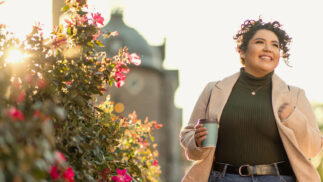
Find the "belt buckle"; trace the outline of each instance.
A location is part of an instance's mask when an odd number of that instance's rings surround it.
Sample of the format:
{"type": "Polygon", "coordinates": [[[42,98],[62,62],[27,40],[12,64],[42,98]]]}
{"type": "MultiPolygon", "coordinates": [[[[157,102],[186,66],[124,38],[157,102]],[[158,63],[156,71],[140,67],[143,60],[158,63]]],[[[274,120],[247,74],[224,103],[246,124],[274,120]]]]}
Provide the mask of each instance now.
{"type": "Polygon", "coordinates": [[[242,176],[246,176],[244,177],[248,176],[251,176],[251,174],[249,170],[248,171],[248,167],[251,165],[247,164],[244,164],[246,165],[241,165],[239,168],[239,175],[242,176]],[[248,174],[242,174],[242,169],[243,167],[247,167],[246,168],[248,172],[248,174]]]}

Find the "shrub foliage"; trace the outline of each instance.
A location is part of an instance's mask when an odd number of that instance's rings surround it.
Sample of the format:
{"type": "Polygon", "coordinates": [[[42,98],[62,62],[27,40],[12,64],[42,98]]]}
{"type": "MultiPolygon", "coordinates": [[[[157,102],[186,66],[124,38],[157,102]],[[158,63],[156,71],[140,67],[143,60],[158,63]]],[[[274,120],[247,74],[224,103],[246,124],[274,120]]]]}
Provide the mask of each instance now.
{"type": "Polygon", "coordinates": [[[97,39],[99,35],[108,38],[112,36],[117,36],[117,32],[102,32],[98,25],[104,23],[100,13],[88,13],[86,0],[66,0],[66,6],[62,9],[68,15],[64,25],[56,26],[50,35],[43,35],[40,25],[34,25],[31,33],[27,35],[25,40],[20,41],[7,31],[5,25],[0,25],[0,138],[0,181],[144,181],[157,181],[161,172],[156,158],[158,154],[152,133],[154,129],[158,129],[162,126],[155,121],[142,120],[138,119],[135,112],[127,116],[121,116],[115,113],[113,102],[108,98],[103,104],[95,105],[95,96],[101,95],[108,89],[107,85],[119,87],[123,85],[131,64],[140,65],[140,58],[134,53],[129,53],[126,47],[120,48],[118,55],[107,55],[103,52],[96,51],[95,47],[104,45],[97,39]],[[21,62],[11,62],[21,60],[21,62]]]}

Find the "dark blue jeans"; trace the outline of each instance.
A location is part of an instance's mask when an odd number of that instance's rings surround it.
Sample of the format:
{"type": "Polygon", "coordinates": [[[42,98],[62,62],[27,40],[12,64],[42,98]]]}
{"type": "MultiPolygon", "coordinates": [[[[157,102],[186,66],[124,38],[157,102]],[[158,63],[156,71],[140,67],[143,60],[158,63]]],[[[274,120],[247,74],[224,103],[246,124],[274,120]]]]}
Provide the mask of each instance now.
{"type": "Polygon", "coordinates": [[[208,182],[296,182],[296,180],[291,176],[279,175],[281,176],[252,176],[244,177],[237,174],[233,174],[227,173],[223,174],[222,172],[216,171],[212,171],[209,178],[208,182]]]}

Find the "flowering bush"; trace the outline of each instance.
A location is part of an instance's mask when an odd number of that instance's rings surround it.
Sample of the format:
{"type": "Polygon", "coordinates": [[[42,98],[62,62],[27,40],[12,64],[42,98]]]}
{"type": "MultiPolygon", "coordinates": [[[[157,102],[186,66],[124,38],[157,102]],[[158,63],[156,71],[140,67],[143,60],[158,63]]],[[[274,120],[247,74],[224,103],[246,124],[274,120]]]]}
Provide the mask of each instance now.
{"type": "Polygon", "coordinates": [[[117,176],[113,176],[111,179],[115,182],[129,182],[133,179],[128,175],[125,173],[127,172],[124,168],[123,170],[117,169],[118,176],[117,174],[117,176]]]}
{"type": "Polygon", "coordinates": [[[102,95],[106,88],[106,84],[120,87],[124,85],[126,75],[129,71],[128,64],[140,65],[140,56],[134,53],[129,53],[126,47],[120,49],[118,54],[110,58],[103,52],[97,52],[95,47],[104,45],[96,38],[100,35],[106,37],[117,36],[118,32],[102,32],[97,24],[103,24],[103,17],[98,13],[87,13],[86,0],[66,0],[66,6],[62,9],[70,15],[65,21],[65,26],[56,26],[49,37],[44,36],[39,25],[35,25],[24,41],[19,41],[10,33],[6,31],[4,25],[0,25],[0,159],[0,181],[38,181],[42,180],[53,181],[109,181],[113,180],[134,181],[157,181],[160,172],[158,163],[155,159],[158,155],[155,144],[149,145],[153,142],[152,129],[162,127],[154,121],[139,121],[134,113],[126,117],[116,115],[113,111],[113,104],[109,99],[98,107],[93,104],[95,95],[102,95]],[[23,58],[24,62],[18,63],[9,62],[8,60],[15,60],[23,58]],[[18,58],[11,55],[17,56],[20,51],[22,56],[18,58]]]}
{"type": "Polygon", "coordinates": [[[66,165],[64,166],[66,159],[62,153],[58,152],[56,152],[54,164],[51,166],[49,174],[50,174],[52,180],[56,181],[61,180],[68,182],[74,182],[74,172],[71,166],[67,167],[66,166],[66,165]]]}
{"type": "MultiPolygon", "coordinates": [[[[320,128],[321,133],[323,133],[323,103],[311,103],[312,107],[314,111],[314,113],[316,117],[316,119],[319,125],[319,130],[320,128]]],[[[320,153],[320,154],[315,157],[311,159],[311,163],[315,166],[321,178],[322,181],[323,179],[323,152],[320,153]]]]}
{"type": "MultiPolygon", "coordinates": [[[[106,146],[110,158],[106,158],[107,162],[101,167],[102,173],[100,176],[101,181],[107,180],[111,178],[116,180],[122,176],[130,175],[134,179],[138,181],[158,181],[158,175],[161,173],[160,168],[156,159],[158,156],[158,151],[156,150],[157,144],[150,145],[154,140],[152,133],[154,129],[158,129],[163,126],[155,121],[149,122],[147,119],[143,122],[137,118],[135,111],[127,117],[116,116],[113,112],[114,108],[113,102],[111,102],[108,97],[107,101],[100,105],[99,108],[101,112],[96,113],[99,114],[105,129],[110,133],[110,139],[115,136],[114,140],[107,141],[106,146]]],[[[127,177],[126,179],[131,179],[127,177]]]]}

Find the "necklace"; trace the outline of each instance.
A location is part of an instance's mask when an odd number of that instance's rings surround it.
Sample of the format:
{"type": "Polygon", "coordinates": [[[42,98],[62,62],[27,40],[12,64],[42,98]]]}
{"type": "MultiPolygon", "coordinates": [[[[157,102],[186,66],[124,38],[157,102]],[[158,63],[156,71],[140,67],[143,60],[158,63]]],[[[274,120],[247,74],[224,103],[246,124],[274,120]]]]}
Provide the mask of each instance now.
{"type": "Polygon", "coordinates": [[[254,95],[252,96],[256,95],[256,91],[257,91],[262,88],[269,84],[270,83],[272,82],[269,82],[255,89],[251,90],[251,95],[254,95]]]}

